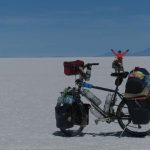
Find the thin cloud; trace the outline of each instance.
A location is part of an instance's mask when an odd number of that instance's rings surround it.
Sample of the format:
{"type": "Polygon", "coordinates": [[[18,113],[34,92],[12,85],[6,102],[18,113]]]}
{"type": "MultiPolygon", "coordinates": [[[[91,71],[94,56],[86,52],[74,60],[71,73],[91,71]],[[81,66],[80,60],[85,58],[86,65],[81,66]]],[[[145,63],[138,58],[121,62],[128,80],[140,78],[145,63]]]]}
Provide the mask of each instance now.
{"type": "Polygon", "coordinates": [[[24,17],[20,16],[7,16],[3,17],[0,17],[0,24],[24,24],[33,23],[50,22],[49,18],[37,17],[26,17],[22,16],[24,17]]]}

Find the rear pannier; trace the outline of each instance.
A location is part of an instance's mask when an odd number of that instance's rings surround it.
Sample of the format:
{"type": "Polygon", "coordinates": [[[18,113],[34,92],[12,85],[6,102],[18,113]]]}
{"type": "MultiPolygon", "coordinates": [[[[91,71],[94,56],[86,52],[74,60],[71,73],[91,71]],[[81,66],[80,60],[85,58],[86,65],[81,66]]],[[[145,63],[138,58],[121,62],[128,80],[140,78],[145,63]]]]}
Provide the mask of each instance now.
{"type": "Polygon", "coordinates": [[[84,61],[80,60],[75,60],[77,61],[64,62],[64,74],[67,75],[75,75],[79,74],[79,69],[77,68],[85,66],[84,65],[84,61]]]}
{"type": "Polygon", "coordinates": [[[150,83],[149,72],[144,68],[143,68],[136,67],[135,69],[131,71],[128,77],[128,80],[127,80],[125,92],[126,102],[128,106],[129,111],[133,124],[147,124],[150,120],[150,83]]]}
{"type": "Polygon", "coordinates": [[[126,102],[127,102],[128,107],[132,122],[134,123],[132,124],[145,124],[149,123],[150,119],[150,98],[148,95],[147,97],[143,97],[131,98],[133,99],[128,98],[126,102]]]}

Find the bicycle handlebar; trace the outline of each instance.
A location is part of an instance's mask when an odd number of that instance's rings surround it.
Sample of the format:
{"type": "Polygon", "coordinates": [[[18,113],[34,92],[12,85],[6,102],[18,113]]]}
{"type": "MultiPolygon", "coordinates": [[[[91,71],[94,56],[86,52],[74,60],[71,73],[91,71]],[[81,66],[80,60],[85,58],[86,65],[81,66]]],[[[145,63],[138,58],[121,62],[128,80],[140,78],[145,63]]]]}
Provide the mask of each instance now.
{"type": "Polygon", "coordinates": [[[84,68],[89,67],[91,67],[95,65],[99,65],[99,63],[86,63],[88,64],[84,65],[84,68]]]}
{"type": "Polygon", "coordinates": [[[90,63],[86,64],[91,66],[94,65],[99,65],[99,63],[90,63]]]}
{"type": "Polygon", "coordinates": [[[92,66],[97,65],[99,65],[99,63],[88,63],[86,64],[82,67],[77,68],[79,69],[80,76],[81,75],[82,76],[84,80],[89,80],[90,79],[92,66]],[[85,73],[84,69],[87,68],[86,72],[85,73]]]}

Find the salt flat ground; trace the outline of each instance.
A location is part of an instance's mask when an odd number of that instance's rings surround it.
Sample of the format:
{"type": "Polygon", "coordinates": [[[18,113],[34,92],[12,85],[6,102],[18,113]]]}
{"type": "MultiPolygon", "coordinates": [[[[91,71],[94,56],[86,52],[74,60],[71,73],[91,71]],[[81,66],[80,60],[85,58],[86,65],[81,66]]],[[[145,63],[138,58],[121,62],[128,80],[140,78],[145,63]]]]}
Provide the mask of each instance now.
{"type": "MultiPolygon", "coordinates": [[[[112,71],[111,64],[114,58],[110,57],[96,57],[94,58],[14,58],[0,59],[0,150],[79,150],[83,149],[88,150],[96,150],[100,149],[105,150],[138,150],[148,150],[150,146],[150,136],[146,136],[145,138],[136,138],[125,135],[119,139],[119,136],[122,130],[118,124],[114,123],[109,124],[100,122],[98,126],[94,124],[94,116],[90,115],[90,124],[83,130],[84,136],[67,138],[62,136],[56,127],[54,106],[55,107],[59,92],[69,85],[74,87],[74,77],[72,76],[67,77],[63,73],[63,61],[70,61],[78,59],[82,59],[86,62],[99,62],[101,65],[93,67],[92,77],[90,83],[100,86],[114,88],[114,82],[115,78],[109,76],[112,71]]],[[[124,64],[125,70],[129,71],[136,66],[144,67],[150,71],[150,57],[126,57],[124,60],[124,64]]],[[[92,91],[101,98],[104,104],[106,93],[95,90],[92,91]]],[[[126,79],[120,88],[120,92],[124,92],[126,79]]]]}

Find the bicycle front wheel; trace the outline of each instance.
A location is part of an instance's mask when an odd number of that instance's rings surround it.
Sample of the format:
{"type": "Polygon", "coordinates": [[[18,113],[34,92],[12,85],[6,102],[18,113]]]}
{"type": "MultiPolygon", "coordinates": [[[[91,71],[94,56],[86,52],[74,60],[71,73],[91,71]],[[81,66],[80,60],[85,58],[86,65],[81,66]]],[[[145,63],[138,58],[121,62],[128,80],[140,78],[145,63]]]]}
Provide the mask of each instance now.
{"type": "Polygon", "coordinates": [[[146,135],[150,134],[150,122],[147,124],[133,124],[131,117],[128,110],[128,107],[124,100],[119,104],[117,111],[117,114],[116,114],[118,118],[118,122],[121,128],[126,132],[133,136],[140,137],[146,136],[146,135]]]}
{"type": "Polygon", "coordinates": [[[83,130],[87,123],[87,119],[88,115],[87,117],[86,113],[87,115],[85,107],[83,103],[78,103],[74,108],[74,125],[70,128],[65,129],[67,128],[60,128],[61,132],[64,133],[65,136],[71,137],[79,135],[81,135],[82,130],[83,130]]]}

